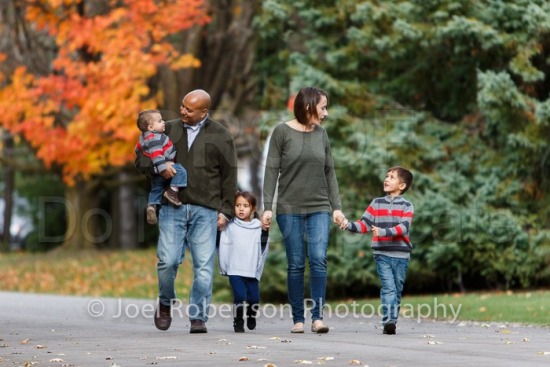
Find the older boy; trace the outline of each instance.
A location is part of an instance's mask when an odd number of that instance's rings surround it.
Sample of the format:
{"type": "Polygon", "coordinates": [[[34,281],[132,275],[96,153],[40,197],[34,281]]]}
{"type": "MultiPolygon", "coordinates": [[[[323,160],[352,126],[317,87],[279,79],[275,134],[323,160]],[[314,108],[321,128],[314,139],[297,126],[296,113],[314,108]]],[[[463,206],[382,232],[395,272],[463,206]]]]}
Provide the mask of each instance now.
{"type": "Polygon", "coordinates": [[[349,222],[346,218],[341,222],[340,228],[352,232],[364,234],[371,231],[373,235],[371,245],[381,284],[380,294],[382,307],[383,334],[392,335],[396,333],[396,325],[398,317],[402,292],[405,281],[412,246],[409,236],[411,223],[414,215],[413,205],[402,196],[411,186],[413,179],[412,172],[400,166],[395,166],[388,169],[384,183],[384,190],[386,196],[373,199],[359,221],[349,222]]]}

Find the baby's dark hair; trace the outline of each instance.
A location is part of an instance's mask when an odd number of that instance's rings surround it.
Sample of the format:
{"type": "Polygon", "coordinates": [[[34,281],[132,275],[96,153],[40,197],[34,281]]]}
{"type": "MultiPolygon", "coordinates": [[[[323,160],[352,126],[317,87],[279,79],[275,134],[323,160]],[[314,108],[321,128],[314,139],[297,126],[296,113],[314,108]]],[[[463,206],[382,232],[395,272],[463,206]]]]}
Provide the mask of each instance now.
{"type": "Polygon", "coordinates": [[[153,109],[149,109],[151,110],[144,110],[139,112],[137,120],[137,125],[140,131],[145,132],[148,130],[149,123],[150,125],[152,121],[152,115],[156,113],[160,114],[160,111],[153,109]]]}
{"type": "Polygon", "coordinates": [[[387,172],[396,172],[397,177],[399,178],[401,182],[406,184],[406,186],[404,190],[402,190],[401,194],[403,194],[411,187],[413,180],[413,174],[407,169],[403,167],[399,166],[393,166],[388,169],[387,172]]]}
{"type": "Polygon", "coordinates": [[[252,192],[246,191],[237,191],[235,195],[235,202],[239,197],[243,197],[246,201],[247,200],[250,205],[254,210],[254,218],[259,218],[259,215],[255,209],[256,209],[257,205],[257,197],[252,192]]]}

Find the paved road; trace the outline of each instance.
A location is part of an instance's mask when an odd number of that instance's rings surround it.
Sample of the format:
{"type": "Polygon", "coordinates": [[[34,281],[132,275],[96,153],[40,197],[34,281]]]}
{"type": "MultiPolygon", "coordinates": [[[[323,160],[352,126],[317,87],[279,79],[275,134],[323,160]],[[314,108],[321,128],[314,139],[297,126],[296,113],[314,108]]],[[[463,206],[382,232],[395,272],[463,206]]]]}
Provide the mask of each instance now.
{"type": "Polygon", "coordinates": [[[309,332],[299,335],[289,333],[291,323],[283,309],[264,309],[271,314],[258,318],[258,330],[237,334],[233,333],[231,320],[222,316],[224,307],[217,304],[207,325],[210,331],[206,334],[189,334],[189,323],[186,317],[176,318],[170,330],[162,332],[155,329],[151,317],[154,301],[123,299],[72,297],[0,292],[0,366],[234,366],[298,366],[303,365],[344,366],[499,366],[550,366],[550,328],[510,324],[456,323],[401,319],[398,325],[398,334],[394,336],[382,335],[378,317],[356,317],[351,314],[346,317],[339,317],[334,313],[324,321],[332,328],[328,334],[318,335],[309,332]]]}

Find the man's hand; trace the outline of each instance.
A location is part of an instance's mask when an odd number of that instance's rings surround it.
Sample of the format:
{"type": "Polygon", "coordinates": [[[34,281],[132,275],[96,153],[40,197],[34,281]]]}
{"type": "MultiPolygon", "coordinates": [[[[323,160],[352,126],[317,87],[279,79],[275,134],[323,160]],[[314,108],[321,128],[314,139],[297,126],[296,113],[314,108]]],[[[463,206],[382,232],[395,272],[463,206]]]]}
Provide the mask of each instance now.
{"type": "Polygon", "coordinates": [[[163,178],[168,179],[169,179],[173,178],[176,174],[176,170],[173,166],[173,162],[172,161],[168,161],[164,164],[166,164],[166,169],[160,172],[160,174],[163,178]]]}
{"type": "Polygon", "coordinates": [[[221,213],[218,214],[217,224],[218,230],[221,231],[225,228],[228,222],[227,218],[221,213]]]}

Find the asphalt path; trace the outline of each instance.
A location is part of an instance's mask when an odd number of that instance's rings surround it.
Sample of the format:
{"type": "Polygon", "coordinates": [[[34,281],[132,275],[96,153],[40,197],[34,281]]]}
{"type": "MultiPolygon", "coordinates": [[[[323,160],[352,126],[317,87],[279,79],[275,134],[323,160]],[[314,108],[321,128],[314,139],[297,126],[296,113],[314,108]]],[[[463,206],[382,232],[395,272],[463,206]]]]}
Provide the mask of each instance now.
{"type": "Polygon", "coordinates": [[[231,320],[224,305],[213,305],[207,334],[190,334],[188,318],[183,307],[177,311],[171,328],[163,333],[154,327],[152,316],[155,300],[76,297],[0,292],[0,366],[203,366],[248,366],[273,367],[309,365],[338,366],[484,366],[513,367],[550,366],[550,328],[516,324],[437,321],[404,317],[398,322],[397,335],[383,335],[377,316],[367,315],[368,310],[360,311],[343,308],[324,317],[330,328],[329,334],[315,334],[308,330],[303,334],[290,334],[291,322],[283,305],[264,308],[256,330],[237,334],[233,332],[231,320]]]}

